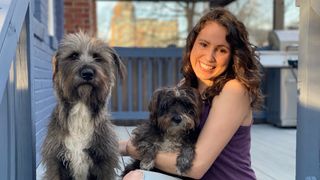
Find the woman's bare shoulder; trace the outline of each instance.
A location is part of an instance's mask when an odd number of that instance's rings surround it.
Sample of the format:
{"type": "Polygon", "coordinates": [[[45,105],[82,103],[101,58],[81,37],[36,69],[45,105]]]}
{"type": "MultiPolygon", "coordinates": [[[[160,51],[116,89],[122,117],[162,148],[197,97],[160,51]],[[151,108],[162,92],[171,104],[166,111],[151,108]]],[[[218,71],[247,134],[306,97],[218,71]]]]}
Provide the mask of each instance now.
{"type": "Polygon", "coordinates": [[[217,118],[214,119],[223,119],[227,123],[228,119],[235,124],[239,124],[238,125],[246,123],[247,119],[249,119],[251,123],[251,117],[248,116],[251,114],[250,101],[250,97],[248,92],[244,85],[238,80],[235,79],[228,81],[223,88],[220,94],[213,99],[212,109],[217,118]],[[233,112],[232,114],[228,114],[228,112],[233,112]]]}
{"type": "Polygon", "coordinates": [[[247,94],[247,90],[245,86],[238,80],[236,79],[232,79],[232,80],[227,81],[223,88],[221,92],[222,93],[226,93],[230,94],[228,93],[237,94],[247,94]]]}

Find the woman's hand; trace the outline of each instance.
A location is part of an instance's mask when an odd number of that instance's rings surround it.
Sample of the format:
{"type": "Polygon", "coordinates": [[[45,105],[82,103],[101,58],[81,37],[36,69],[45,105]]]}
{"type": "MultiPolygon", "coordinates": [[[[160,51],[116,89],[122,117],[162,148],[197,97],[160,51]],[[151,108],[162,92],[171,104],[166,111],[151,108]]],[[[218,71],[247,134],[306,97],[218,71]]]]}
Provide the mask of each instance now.
{"type": "Polygon", "coordinates": [[[128,140],[124,140],[126,141],[120,141],[119,144],[119,151],[122,156],[128,156],[127,148],[128,140]]]}
{"type": "Polygon", "coordinates": [[[126,149],[127,155],[131,156],[132,158],[140,160],[140,156],[136,148],[132,143],[131,140],[128,140],[126,145],[126,149]]]}
{"type": "Polygon", "coordinates": [[[138,170],[133,170],[135,171],[130,171],[129,173],[124,176],[123,180],[142,180],[144,179],[144,175],[142,171],[138,170]]]}
{"type": "Polygon", "coordinates": [[[131,140],[127,140],[123,141],[120,141],[119,144],[119,151],[122,156],[130,156],[135,159],[140,159],[140,156],[135,146],[132,144],[131,140]]]}

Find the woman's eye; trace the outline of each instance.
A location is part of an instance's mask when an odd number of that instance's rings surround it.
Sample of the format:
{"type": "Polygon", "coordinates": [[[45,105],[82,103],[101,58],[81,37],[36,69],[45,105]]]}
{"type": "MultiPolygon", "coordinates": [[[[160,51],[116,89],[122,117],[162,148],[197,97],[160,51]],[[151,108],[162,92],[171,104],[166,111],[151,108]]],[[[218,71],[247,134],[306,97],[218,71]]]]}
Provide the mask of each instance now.
{"type": "Polygon", "coordinates": [[[227,53],[227,50],[223,49],[220,49],[220,52],[223,53],[227,53]]]}
{"type": "Polygon", "coordinates": [[[76,60],[79,59],[79,53],[75,52],[74,52],[67,57],[72,60],[76,60]]]}
{"type": "Polygon", "coordinates": [[[226,54],[228,51],[224,48],[221,48],[217,49],[217,51],[218,52],[222,54],[226,54]]]}
{"type": "Polygon", "coordinates": [[[207,47],[207,44],[202,42],[201,42],[198,44],[202,47],[207,47]]]}

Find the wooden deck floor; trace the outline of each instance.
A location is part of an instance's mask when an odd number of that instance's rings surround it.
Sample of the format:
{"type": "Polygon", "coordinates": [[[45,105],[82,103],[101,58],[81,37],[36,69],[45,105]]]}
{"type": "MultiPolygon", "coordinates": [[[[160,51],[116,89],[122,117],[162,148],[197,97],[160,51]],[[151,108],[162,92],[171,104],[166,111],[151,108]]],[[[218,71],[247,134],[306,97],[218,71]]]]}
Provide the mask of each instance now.
{"type": "MultiPolygon", "coordinates": [[[[274,126],[266,124],[254,124],[252,130],[252,146],[251,144],[252,165],[255,171],[258,180],[295,180],[295,170],[296,148],[296,129],[292,128],[290,129],[274,127],[274,126]]],[[[136,127],[132,126],[116,126],[115,129],[117,133],[120,140],[125,140],[129,138],[131,131],[136,127]]],[[[40,165],[37,169],[37,180],[41,180],[43,172],[43,167],[40,165]]],[[[121,164],[128,162],[129,158],[130,157],[121,157],[121,164]]]]}
{"type": "MultiPolygon", "coordinates": [[[[286,129],[288,128],[280,128],[267,124],[254,124],[252,130],[252,141],[251,148],[252,162],[252,166],[255,171],[258,180],[295,180],[295,170],[296,148],[296,129],[294,128],[286,129]]],[[[120,140],[128,139],[131,132],[134,126],[117,126],[116,131],[118,134],[120,140]]],[[[123,157],[122,162],[124,163],[128,161],[128,157],[123,157]]]]}
{"type": "Polygon", "coordinates": [[[296,129],[286,129],[275,127],[271,125],[254,125],[252,129],[252,146],[251,144],[252,165],[256,173],[258,180],[295,180],[295,171],[296,149],[296,129]]]}

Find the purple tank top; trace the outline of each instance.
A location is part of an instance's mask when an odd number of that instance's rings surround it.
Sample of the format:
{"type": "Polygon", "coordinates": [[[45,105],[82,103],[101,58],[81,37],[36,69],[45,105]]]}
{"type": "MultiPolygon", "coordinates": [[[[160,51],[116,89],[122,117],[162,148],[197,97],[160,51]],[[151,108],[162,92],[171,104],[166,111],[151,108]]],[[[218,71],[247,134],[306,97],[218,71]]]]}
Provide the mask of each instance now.
{"type": "MultiPolygon", "coordinates": [[[[250,134],[250,130],[251,126],[240,126],[239,128],[226,146],[222,151],[215,161],[202,178],[202,180],[256,180],[255,173],[251,167],[250,148],[251,139],[250,134]]],[[[200,130],[202,129],[208,116],[211,106],[210,102],[205,102],[202,113],[199,126],[200,130]]],[[[214,141],[214,138],[211,140],[214,141]]]]}

